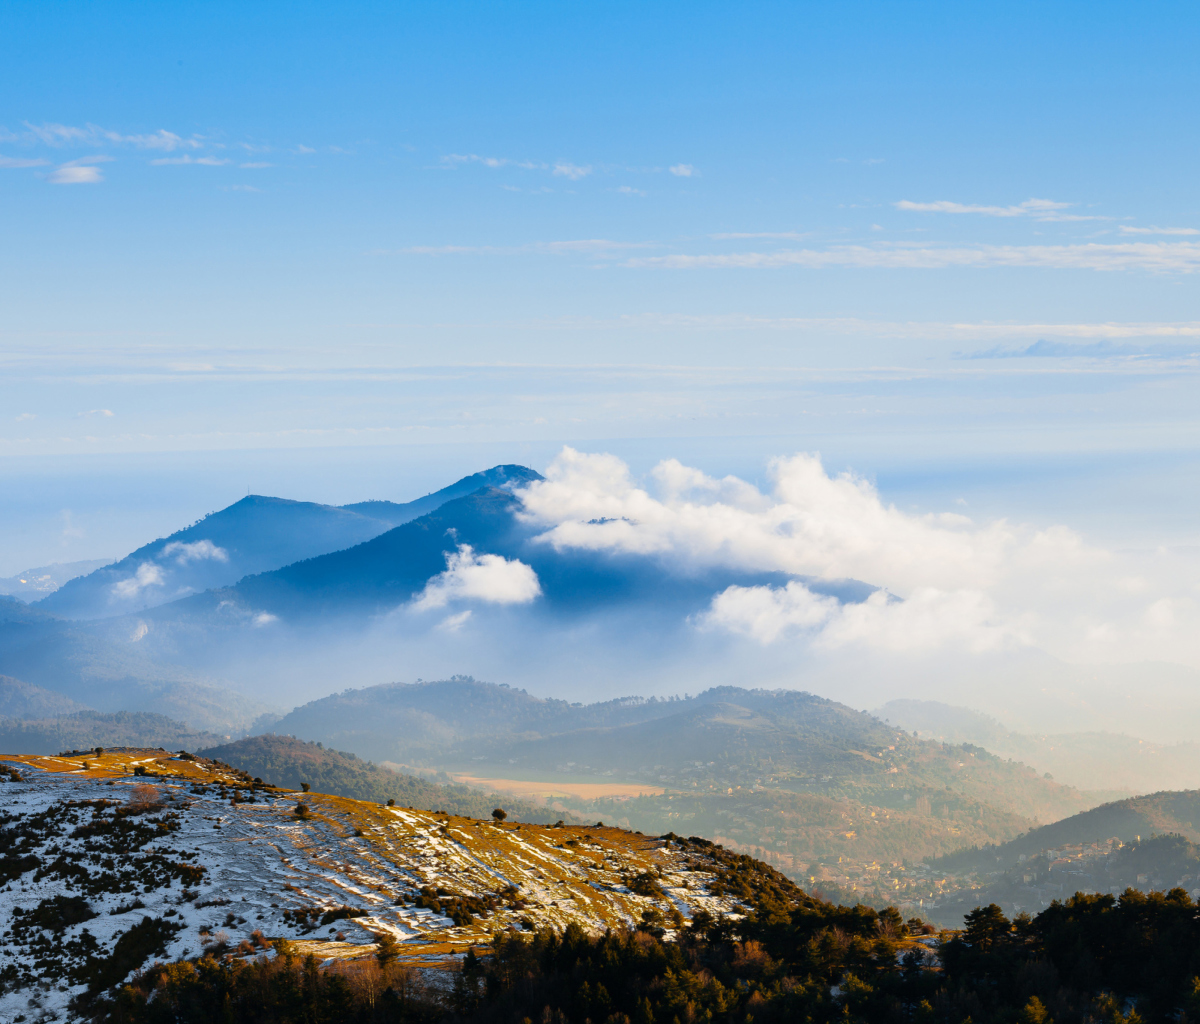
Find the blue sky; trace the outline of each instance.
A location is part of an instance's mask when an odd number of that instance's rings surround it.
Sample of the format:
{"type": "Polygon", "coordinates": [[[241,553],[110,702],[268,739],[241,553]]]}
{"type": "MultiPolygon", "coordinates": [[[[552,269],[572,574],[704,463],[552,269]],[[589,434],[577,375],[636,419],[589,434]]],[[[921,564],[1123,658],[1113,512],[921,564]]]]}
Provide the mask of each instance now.
{"type": "Polygon", "coordinates": [[[562,443],[617,452],[642,471],[664,456],[752,478],[774,454],[819,449],[833,468],[854,467],[907,507],[935,510],[962,498],[987,514],[1069,522],[1138,543],[1193,542],[1200,220],[1196,186],[1197,10],[1193,4],[831,4],[7,4],[0,6],[0,497],[8,539],[0,570],[60,558],[115,555],[254,489],[330,501],[410,497],[491,461],[547,462],[562,443]]]}

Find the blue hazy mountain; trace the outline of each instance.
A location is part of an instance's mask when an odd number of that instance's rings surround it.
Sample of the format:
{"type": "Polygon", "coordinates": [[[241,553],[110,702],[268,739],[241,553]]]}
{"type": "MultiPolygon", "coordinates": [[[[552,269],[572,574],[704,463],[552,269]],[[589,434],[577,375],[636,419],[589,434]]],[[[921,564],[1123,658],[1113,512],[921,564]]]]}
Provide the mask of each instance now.
{"type": "Polygon", "coordinates": [[[196,729],[207,729],[222,735],[243,731],[269,707],[226,688],[206,674],[155,658],[142,644],[139,632],[126,632],[119,636],[94,628],[94,624],[65,621],[12,598],[0,597],[0,673],[33,686],[5,686],[12,706],[2,712],[15,717],[30,714],[57,714],[83,707],[105,712],[128,710],[155,712],[186,722],[196,729]],[[59,703],[44,690],[65,699],[59,703]],[[19,709],[28,704],[28,713],[19,709]]]}
{"type": "Polygon", "coordinates": [[[436,508],[447,501],[487,486],[498,486],[535,478],[537,474],[518,466],[499,466],[461,480],[437,492],[404,504],[376,500],[340,507],[253,494],[169,536],[150,542],[122,559],[71,581],[38,603],[38,607],[64,618],[93,619],[131,614],[214,588],[226,587],[247,576],[360,544],[436,508]]]}
{"type": "MultiPolygon", "coordinates": [[[[314,617],[348,616],[360,618],[397,608],[421,592],[429,580],[447,569],[447,558],[467,544],[477,555],[492,554],[523,562],[535,571],[543,593],[536,606],[545,614],[577,614],[640,605],[675,616],[702,609],[714,593],[730,585],[779,585],[791,578],[781,573],[753,572],[717,568],[680,574],[668,572],[657,561],[640,556],[558,550],[538,540],[540,528],[520,518],[521,502],[508,488],[484,487],[466,496],[448,501],[430,513],[355,546],[242,579],[238,584],[160,609],[156,618],[177,619],[220,607],[239,607],[247,614],[267,614],[293,620],[314,617]]],[[[863,601],[875,588],[855,581],[806,581],[811,588],[846,601],[863,601]]]]}

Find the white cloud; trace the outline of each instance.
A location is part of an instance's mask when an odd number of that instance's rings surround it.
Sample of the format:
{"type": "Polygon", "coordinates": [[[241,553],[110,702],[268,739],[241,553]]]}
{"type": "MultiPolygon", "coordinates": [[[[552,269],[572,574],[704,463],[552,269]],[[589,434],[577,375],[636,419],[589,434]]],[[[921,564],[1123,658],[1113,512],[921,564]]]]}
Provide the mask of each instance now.
{"type": "Polygon", "coordinates": [[[592,167],[589,165],[582,166],[567,162],[558,162],[553,165],[552,173],[557,176],[563,176],[573,181],[579,180],[592,173],[592,167]]]}
{"type": "Polygon", "coordinates": [[[252,620],[252,625],[257,628],[263,627],[279,621],[278,616],[264,611],[253,616],[252,620]]]}
{"type": "Polygon", "coordinates": [[[673,175],[681,177],[690,177],[698,175],[693,165],[680,163],[669,167],[669,172],[673,175]]]}
{"type": "Polygon", "coordinates": [[[647,196],[647,192],[627,185],[623,185],[616,188],[616,191],[621,194],[632,195],[643,197],[647,196]]]}
{"type": "Polygon", "coordinates": [[[1121,270],[1190,273],[1200,269],[1200,242],[1129,242],[1061,245],[1005,246],[986,245],[939,247],[894,244],[834,246],[826,249],[784,250],[766,253],[753,252],[724,254],[646,256],[627,259],[625,266],[677,269],[767,269],[789,267],[817,269],[832,267],[918,269],[1021,267],[1052,269],[1121,270]]]}
{"type": "Polygon", "coordinates": [[[202,148],[204,143],[196,137],[185,139],[174,133],[161,129],[153,133],[136,135],[126,135],[91,124],[81,128],[54,123],[35,125],[25,122],[31,137],[45,144],[53,146],[110,144],[131,145],[137,148],[168,151],[184,148],[202,148]]]}
{"type": "Polygon", "coordinates": [[[168,544],[163,548],[161,554],[163,558],[175,557],[176,563],[182,566],[194,561],[212,560],[222,562],[228,562],[228,554],[226,550],[214,544],[211,540],[204,539],[188,543],[176,541],[168,544]]]}
{"type": "Polygon", "coordinates": [[[516,255],[533,253],[560,254],[584,253],[600,256],[631,250],[654,247],[654,242],[624,242],[606,239],[576,239],[527,243],[517,246],[467,245],[413,246],[397,250],[375,250],[374,255],[404,254],[409,255],[451,255],[468,254],[491,255],[516,255]]]}
{"type": "Polygon", "coordinates": [[[36,414],[26,412],[22,413],[15,417],[16,422],[20,422],[34,419],[36,418],[36,414]]]}
{"type": "Polygon", "coordinates": [[[150,161],[152,166],[175,165],[186,165],[193,164],[207,166],[223,166],[231,163],[231,159],[208,156],[200,157],[194,157],[188,154],[175,157],[156,158],[150,161]]]}
{"type": "Polygon", "coordinates": [[[63,164],[51,171],[47,178],[48,182],[55,184],[81,184],[98,183],[104,180],[101,168],[94,165],[112,159],[106,156],[91,156],[63,164]]]}
{"type": "Polygon", "coordinates": [[[1162,228],[1158,227],[1138,227],[1126,225],[1120,225],[1119,230],[1122,234],[1133,235],[1155,235],[1188,236],[1200,235],[1200,229],[1177,227],[1162,228]]]}
{"type": "Polygon", "coordinates": [[[557,549],[638,556],[655,561],[664,574],[693,576],[707,570],[784,573],[795,578],[787,587],[731,587],[716,595],[699,624],[743,634],[764,643],[801,642],[820,649],[987,652],[1032,644],[1068,660],[1156,658],[1200,665],[1200,607],[1192,571],[1174,558],[1116,553],[1092,546],[1066,526],[1030,526],[999,520],[981,523],[957,513],[911,514],[886,503],[870,483],[851,474],[829,475],[815,454],[777,458],[770,466],[771,489],[765,492],[735,477],[713,478],[671,459],[657,465],[645,485],[634,481],[625,463],[611,455],[584,454],[566,447],[547,469],[544,479],[518,491],[525,519],[538,530],[538,540],[557,549]],[[854,580],[882,588],[865,602],[841,604],[802,580],[854,580]]]}
{"type": "Polygon", "coordinates": [[[11,169],[17,169],[37,167],[46,165],[49,161],[38,158],[20,158],[0,156],[0,168],[11,169]]]}
{"type": "Polygon", "coordinates": [[[939,652],[954,647],[977,653],[1024,645],[1029,639],[1011,626],[997,623],[994,605],[986,595],[972,590],[945,591],[922,587],[902,602],[879,590],[860,603],[843,604],[831,597],[816,594],[795,580],[783,587],[730,587],[714,597],[708,611],[699,620],[704,627],[725,629],[767,644],[800,636],[822,649],[869,648],[895,652],[939,652]]]}
{"type": "Polygon", "coordinates": [[[715,240],[732,240],[758,238],[775,239],[786,239],[797,240],[806,237],[805,233],[789,231],[785,232],[735,232],[715,233],[707,236],[715,240]]]}
{"type": "Polygon", "coordinates": [[[126,599],[135,597],[143,590],[152,586],[161,586],[164,582],[162,570],[158,565],[152,562],[142,562],[135,575],[126,579],[119,581],[112,586],[111,592],[115,597],[126,599]]]}
{"type": "Polygon", "coordinates": [[[918,202],[902,200],[893,204],[898,210],[917,212],[929,212],[959,214],[977,214],[995,217],[1015,217],[1032,216],[1040,219],[1057,216],[1062,211],[1069,208],[1072,204],[1032,198],[1016,205],[1004,206],[966,204],[950,201],[918,202]]]}
{"type": "Polygon", "coordinates": [[[418,611],[443,607],[453,600],[474,600],[504,605],[530,603],[541,595],[541,587],[534,570],[524,563],[493,554],[477,555],[471,546],[463,544],[454,552],[446,553],[447,569],[429,580],[421,594],[414,599],[411,607],[418,611]]]}
{"type": "Polygon", "coordinates": [[[241,163],[238,167],[245,169],[263,169],[273,167],[273,163],[259,161],[261,162],[251,162],[241,163]]]}
{"type": "Polygon", "coordinates": [[[94,409],[78,413],[76,418],[83,418],[97,416],[105,418],[110,418],[115,415],[112,410],[104,409],[94,409]]]}

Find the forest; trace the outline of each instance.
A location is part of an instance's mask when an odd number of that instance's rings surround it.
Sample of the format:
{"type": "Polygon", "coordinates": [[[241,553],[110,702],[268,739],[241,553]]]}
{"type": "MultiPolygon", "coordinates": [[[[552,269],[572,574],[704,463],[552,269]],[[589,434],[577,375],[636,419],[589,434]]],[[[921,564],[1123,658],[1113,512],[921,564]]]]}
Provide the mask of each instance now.
{"type": "MultiPolygon", "coordinates": [[[[767,1021],[858,1022],[865,1024],[1135,1024],[1200,1018],[1200,911],[1184,891],[1076,896],[1011,920],[995,905],[974,909],[960,932],[935,934],[932,926],[894,910],[832,904],[808,895],[772,868],[743,855],[717,849],[717,886],[742,895],[753,910],[739,920],[697,913],[690,921],[664,919],[651,913],[636,926],[589,935],[578,927],[497,935],[490,948],[469,952],[451,985],[433,986],[399,962],[397,945],[386,938],[377,943],[375,958],[323,968],[279,942],[272,958],[229,955],[156,966],[90,1010],[97,1019],[121,1024],[199,1024],[203,1022],[483,1022],[487,1024],[693,1024],[698,1021],[762,1024],[767,1021]]],[[[686,851],[710,844],[669,836],[686,851]]]]}

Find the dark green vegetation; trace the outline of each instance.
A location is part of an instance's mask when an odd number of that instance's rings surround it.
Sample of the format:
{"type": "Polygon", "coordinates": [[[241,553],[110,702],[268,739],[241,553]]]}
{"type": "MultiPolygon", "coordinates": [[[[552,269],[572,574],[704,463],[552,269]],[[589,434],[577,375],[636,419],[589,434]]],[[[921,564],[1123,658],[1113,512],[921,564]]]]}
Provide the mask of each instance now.
{"type": "Polygon", "coordinates": [[[222,741],[224,737],[208,732],[197,731],[162,715],[145,712],[112,712],[82,711],[42,720],[24,720],[0,718],[0,750],[15,754],[46,754],[67,750],[125,746],[158,747],[174,750],[209,746],[222,741]]]}
{"type": "Polygon", "coordinates": [[[720,885],[743,894],[753,909],[744,919],[645,920],[636,928],[590,936],[573,924],[562,933],[499,934],[487,956],[468,955],[452,989],[424,989],[413,974],[392,962],[394,945],[381,943],[377,960],[319,969],[315,959],[300,960],[287,943],[279,943],[273,960],[241,961],[229,956],[156,966],[120,990],[98,1019],[126,1024],[198,1024],[218,1019],[230,1022],[350,1022],[449,1021],[635,1024],[708,1021],[736,1023],[778,1021],[946,1024],[1124,1024],[1192,1019],[1200,1014],[1200,912],[1184,892],[1075,897],[1012,922],[995,905],[975,909],[962,933],[922,946],[931,929],[894,911],[832,905],[813,898],[764,865],[701,842],[674,839],[680,846],[716,858],[720,885]]]}
{"type": "MultiPolygon", "coordinates": [[[[317,743],[307,742],[286,736],[267,735],[253,737],[202,751],[202,756],[222,761],[270,784],[298,790],[306,783],[318,792],[381,803],[393,801],[400,806],[443,811],[468,817],[487,819],[495,806],[496,796],[460,785],[434,783],[418,777],[400,774],[361,759],[354,754],[328,749],[317,743]]],[[[532,823],[551,824],[564,817],[563,813],[529,802],[504,798],[505,806],[512,818],[532,823]]]]}
{"type": "Polygon", "coordinates": [[[979,712],[934,701],[893,700],[873,713],[905,730],[917,731],[921,736],[951,743],[979,745],[998,755],[1022,761],[1069,785],[1140,793],[1200,787],[1200,744],[1195,742],[1159,743],[1107,732],[1080,732],[1065,734],[1032,735],[1010,730],[992,717],[979,712]]]}

